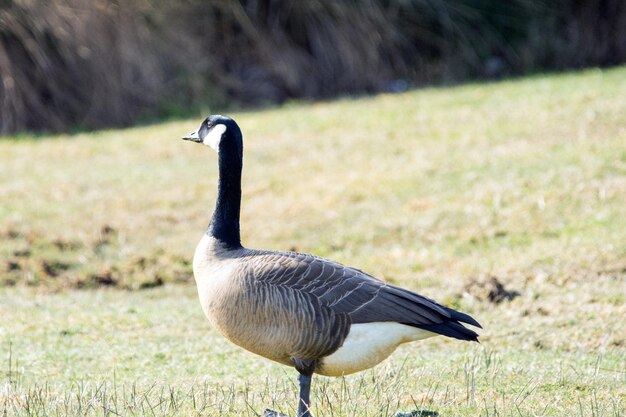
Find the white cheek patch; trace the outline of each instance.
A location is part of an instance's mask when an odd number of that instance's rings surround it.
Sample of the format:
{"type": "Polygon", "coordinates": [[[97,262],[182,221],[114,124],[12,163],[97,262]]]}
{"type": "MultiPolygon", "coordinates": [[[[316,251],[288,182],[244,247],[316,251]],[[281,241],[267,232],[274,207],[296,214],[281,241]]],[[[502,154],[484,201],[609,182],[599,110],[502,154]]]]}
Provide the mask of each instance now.
{"type": "Polygon", "coordinates": [[[216,151],[218,151],[219,145],[222,137],[227,128],[224,124],[217,124],[208,133],[203,140],[204,144],[209,146],[216,151]]]}

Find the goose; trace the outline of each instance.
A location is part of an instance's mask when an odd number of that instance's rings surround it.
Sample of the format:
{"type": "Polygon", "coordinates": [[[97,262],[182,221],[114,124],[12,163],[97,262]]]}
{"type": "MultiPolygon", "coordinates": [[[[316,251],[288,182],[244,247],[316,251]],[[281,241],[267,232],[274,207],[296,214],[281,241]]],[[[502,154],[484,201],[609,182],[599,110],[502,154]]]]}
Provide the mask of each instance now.
{"type": "MultiPolygon", "coordinates": [[[[454,310],[413,292],[384,282],[358,269],[310,254],[249,249],[242,246],[240,236],[241,181],[243,161],[243,142],[241,130],[233,119],[218,114],[205,118],[197,130],[187,135],[183,139],[207,145],[217,152],[219,169],[216,206],[207,230],[196,248],[193,259],[193,272],[202,309],[212,326],[230,341],[254,353],[297,370],[299,383],[298,417],[310,417],[310,391],[312,375],[343,376],[373,367],[385,359],[401,344],[440,335],[467,341],[478,341],[478,334],[460,323],[481,327],[479,323],[468,315],[454,310]]],[[[265,416],[283,416],[271,410],[265,410],[265,416]]]]}

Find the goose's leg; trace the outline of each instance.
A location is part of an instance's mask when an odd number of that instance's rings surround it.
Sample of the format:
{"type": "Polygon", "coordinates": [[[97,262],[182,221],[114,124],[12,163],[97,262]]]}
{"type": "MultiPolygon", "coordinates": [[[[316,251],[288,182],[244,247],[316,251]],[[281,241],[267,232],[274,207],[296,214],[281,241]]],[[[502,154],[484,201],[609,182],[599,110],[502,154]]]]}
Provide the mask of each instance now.
{"type": "Polygon", "coordinates": [[[301,372],[298,377],[299,382],[300,386],[299,401],[298,408],[297,417],[311,417],[310,410],[310,391],[312,375],[311,373],[306,374],[301,372]]]}
{"type": "Polygon", "coordinates": [[[310,393],[311,381],[314,370],[319,362],[315,359],[303,359],[292,357],[296,370],[300,373],[298,378],[300,387],[298,408],[297,417],[312,417],[310,413],[310,393]]]}
{"type": "MultiPolygon", "coordinates": [[[[300,386],[298,408],[297,413],[297,417],[312,417],[310,413],[310,389],[313,372],[318,362],[314,359],[301,359],[293,357],[292,359],[295,367],[299,374],[298,380],[300,386]]],[[[264,417],[289,417],[271,410],[265,410],[264,417]]]]}
{"type": "MultiPolygon", "coordinates": [[[[300,372],[298,379],[300,387],[299,396],[298,408],[297,413],[297,417],[312,417],[309,410],[310,408],[310,389],[312,377],[312,373],[304,373],[300,372]]],[[[264,413],[264,417],[290,417],[288,416],[269,409],[266,409],[264,413]]]]}
{"type": "MultiPolygon", "coordinates": [[[[312,373],[303,373],[301,372],[298,377],[300,387],[298,404],[297,417],[312,417],[310,413],[310,389],[312,377],[312,373]]],[[[264,413],[264,417],[290,417],[288,416],[269,409],[266,409],[264,413]]]]}

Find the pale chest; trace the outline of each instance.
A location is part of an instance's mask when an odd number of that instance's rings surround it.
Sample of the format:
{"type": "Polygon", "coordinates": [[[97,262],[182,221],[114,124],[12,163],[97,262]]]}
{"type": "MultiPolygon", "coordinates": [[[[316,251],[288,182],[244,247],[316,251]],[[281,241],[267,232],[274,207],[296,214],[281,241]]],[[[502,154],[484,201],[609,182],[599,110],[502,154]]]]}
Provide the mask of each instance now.
{"type": "Polygon", "coordinates": [[[217,327],[215,320],[216,310],[221,310],[223,305],[227,305],[234,300],[229,299],[232,293],[237,291],[237,286],[238,280],[236,274],[238,263],[237,257],[220,250],[216,244],[215,240],[205,235],[198,245],[195,252],[193,262],[193,270],[198,292],[199,299],[204,312],[213,325],[217,327]]]}

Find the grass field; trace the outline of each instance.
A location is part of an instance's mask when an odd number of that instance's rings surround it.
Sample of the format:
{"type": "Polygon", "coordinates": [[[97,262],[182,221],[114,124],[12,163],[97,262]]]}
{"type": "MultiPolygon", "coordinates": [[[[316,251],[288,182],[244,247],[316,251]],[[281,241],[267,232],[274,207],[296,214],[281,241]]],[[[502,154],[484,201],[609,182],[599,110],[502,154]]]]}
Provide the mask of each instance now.
{"type": "MultiPolygon", "coordinates": [[[[389,360],[372,370],[344,378],[315,377],[312,396],[314,416],[393,416],[396,411],[431,410],[442,416],[626,416],[626,68],[445,88],[432,88],[401,94],[313,104],[295,103],[280,108],[232,115],[244,131],[245,149],[241,239],[247,247],[293,249],[336,259],[470,313],[483,324],[480,345],[439,338],[401,347],[389,360]]],[[[208,222],[216,193],[216,158],[210,149],[178,140],[198,125],[201,114],[188,120],[122,130],[49,137],[24,136],[0,139],[0,416],[240,416],[255,416],[268,406],[293,415],[297,392],[295,371],[251,355],[225,341],[206,323],[197,300],[190,267],[192,253],[208,222]]]]}

